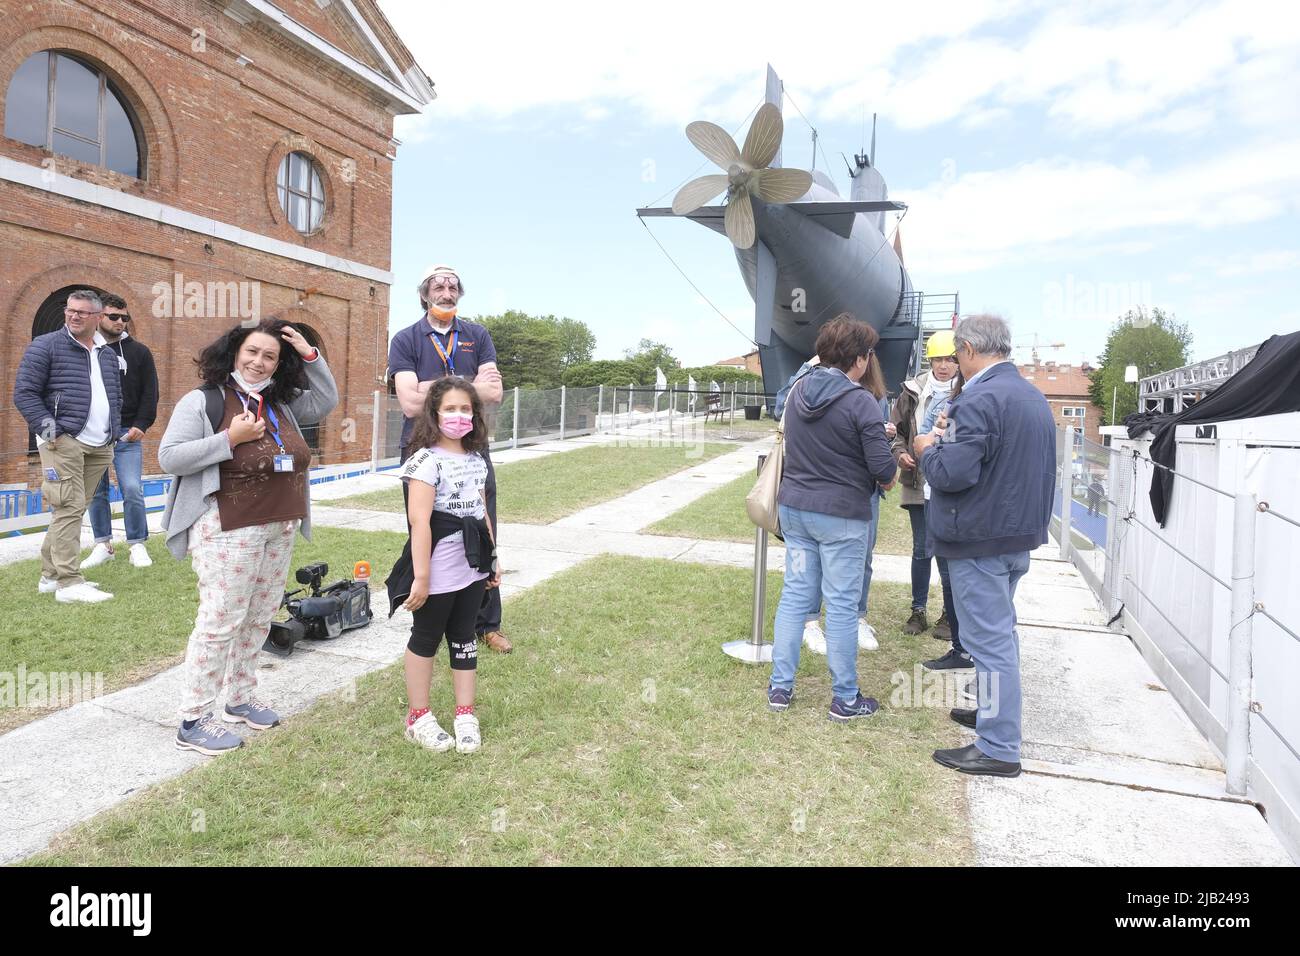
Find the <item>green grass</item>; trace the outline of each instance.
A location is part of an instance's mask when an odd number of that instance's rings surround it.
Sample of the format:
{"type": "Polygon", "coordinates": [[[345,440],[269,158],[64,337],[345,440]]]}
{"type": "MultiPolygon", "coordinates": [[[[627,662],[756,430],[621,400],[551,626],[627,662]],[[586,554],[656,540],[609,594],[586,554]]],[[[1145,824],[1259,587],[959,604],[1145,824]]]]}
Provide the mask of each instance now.
{"type": "MultiPolygon", "coordinates": [[[[0,672],[13,672],[22,663],[28,673],[102,673],[105,692],[112,692],[181,662],[194,621],[197,604],[197,586],[190,560],[176,561],[167,550],[161,536],[150,536],[147,547],[155,565],[145,570],[131,567],[125,546],[117,545],[118,558],[85,572],[115,599],[96,605],[57,603],[52,594],[37,594],[36,583],[40,575],[40,560],[33,559],[0,566],[0,592],[5,594],[5,613],[0,623],[0,672]]],[[[350,574],[355,560],[369,559],[380,581],[400,552],[406,538],[399,534],[315,528],[311,544],[298,537],[290,570],[320,560],[330,564],[329,582],[350,574]]],[[[0,709],[0,733],[49,713],[46,708],[0,709]]]]}
{"type": "MultiPolygon", "coordinates": [[[[498,489],[498,518],[503,522],[546,524],[596,504],[616,498],[648,483],[669,476],[736,449],[734,445],[719,443],[699,443],[685,446],[649,445],[593,445],[528,461],[500,465],[496,468],[498,489]]],[[[395,487],[326,502],[333,507],[394,512],[403,511],[401,488],[395,487]]]]}
{"type": "MultiPolygon", "coordinates": [[[[684,508],[649,526],[645,531],[652,534],[703,539],[751,542],[754,537],[754,526],[749,520],[745,510],[745,498],[754,485],[756,475],[747,474],[703,496],[684,508]]],[[[910,523],[906,511],[898,506],[898,492],[895,488],[880,504],[880,525],[875,550],[880,553],[910,555],[912,550],[910,523]]]]}
{"type": "MultiPolygon", "coordinates": [[[[801,662],[794,705],[782,715],[764,709],[768,667],[747,667],[722,655],[720,643],[749,634],[750,572],[745,570],[608,556],[567,571],[511,600],[507,612],[516,653],[481,659],[478,704],[485,746],[474,756],[429,753],[402,739],[405,694],[399,665],[362,678],[353,700],[330,696],[244,749],[153,789],[59,837],[37,865],[347,865],[351,864],[518,865],[970,864],[972,860],[961,777],[932,763],[931,750],[960,740],[944,709],[891,706],[889,675],[934,652],[929,635],[907,638],[896,627],[905,617],[906,587],[882,584],[873,588],[873,616],[883,649],[859,657],[860,681],[884,706],[876,716],[844,726],[827,721],[829,682],[824,658],[807,655],[801,662]]],[[[453,708],[444,657],[434,671],[433,708],[446,724],[453,708]]],[[[768,622],[780,593],[780,575],[770,576],[768,622]]]]}

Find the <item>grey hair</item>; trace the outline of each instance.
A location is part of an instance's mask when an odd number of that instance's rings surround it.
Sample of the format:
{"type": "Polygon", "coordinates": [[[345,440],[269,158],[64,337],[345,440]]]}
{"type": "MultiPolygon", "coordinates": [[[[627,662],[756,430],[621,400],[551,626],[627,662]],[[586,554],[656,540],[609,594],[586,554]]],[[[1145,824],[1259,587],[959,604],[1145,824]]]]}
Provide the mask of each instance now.
{"type": "Polygon", "coordinates": [[[954,331],[954,337],[957,348],[967,345],[978,355],[992,355],[1005,360],[1012,352],[1012,339],[1009,327],[1001,317],[989,314],[982,314],[967,317],[959,321],[954,331]]]}
{"type": "MultiPolygon", "coordinates": [[[[434,276],[430,275],[420,283],[417,289],[419,296],[421,307],[427,310],[431,302],[427,299],[429,288],[429,284],[434,276]]],[[[465,296],[465,287],[463,281],[460,276],[456,274],[458,290],[461,298],[465,296]]]]}
{"type": "Polygon", "coordinates": [[[98,293],[93,290],[88,289],[84,289],[73,292],[68,296],[68,300],[76,299],[85,301],[93,304],[95,308],[102,311],[103,307],[103,302],[98,293]]]}

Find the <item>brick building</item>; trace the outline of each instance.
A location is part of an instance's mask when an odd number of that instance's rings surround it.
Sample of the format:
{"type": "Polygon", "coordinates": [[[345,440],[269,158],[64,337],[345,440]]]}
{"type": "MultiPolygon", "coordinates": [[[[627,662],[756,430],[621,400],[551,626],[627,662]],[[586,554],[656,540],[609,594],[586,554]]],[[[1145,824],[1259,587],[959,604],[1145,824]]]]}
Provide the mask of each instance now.
{"type": "Polygon", "coordinates": [[[6,333],[0,370],[0,481],[36,484],[39,470],[26,423],[12,407],[13,375],[28,341],[63,325],[62,306],[70,289],[88,287],[123,295],[134,320],[129,331],[155,353],[160,377],[160,417],[145,439],[145,472],[157,474],[156,449],[175,401],[198,383],[193,358],[204,345],[241,320],[278,313],[297,323],[328,359],[340,387],[340,405],[310,438],[324,463],[369,458],[372,392],[384,388],[389,300],[394,116],[418,112],[434,98],[433,86],[372,0],[64,0],[8,3],[0,27],[0,312],[6,333]]]}
{"type": "Polygon", "coordinates": [[[1023,377],[1034,384],[1047,398],[1058,427],[1069,425],[1082,430],[1088,440],[1101,444],[1101,410],[1092,405],[1089,398],[1090,375],[1094,368],[1086,362],[1078,366],[1053,362],[1018,365],[1023,377]]]}
{"type": "Polygon", "coordinates": [[[758,349],[744,355],[717,361],[713,364],[720,367],[724,367],[744,371],[756,375],[761,375],[761,366],[758,349]]]}

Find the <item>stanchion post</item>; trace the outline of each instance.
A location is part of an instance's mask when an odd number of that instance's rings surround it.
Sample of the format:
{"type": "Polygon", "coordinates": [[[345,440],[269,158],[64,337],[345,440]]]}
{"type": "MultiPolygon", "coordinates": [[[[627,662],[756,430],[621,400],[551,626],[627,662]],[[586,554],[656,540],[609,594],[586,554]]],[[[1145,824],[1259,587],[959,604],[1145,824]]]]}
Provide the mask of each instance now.
{"type": "Polygon", "coordinates": [[[561,394],[559,433],[560,440],[565,440],[566,422],[566,410],[567,386],[562,385],[560,390],[561,394]]]}
{"type": "Polygon", "coordinates": [[[599,432],[600,430],[601,417],[603,412],[603,401],[604,387],[601,383],[598,388],[598,410],[596,424],[596,431],[599,432]]]}
{"type": "Polygon", "coordinates": [[[377,471],[380,457],[380,446],[381,424],[384,420],[385,400],[386,394],[379,390],[374,390],[373,396],[372,432],[371,451],[371,465],[370,469],[372,473],[377,471]]]}
{"type": "Polygon", "coordinates": [[[1069,560],[1071,543],[1070,539],[1073,495],[1073,458],[1075,429],[1071,424],[1064,428],[1064,442],[1061,466],[1061,507],[1060,530],[1060,555],[1063,560],[1069,560]]]}
{"type": "MultiPolygon", "coordinates": [[[[746,663],[753,664],[770,663],[772,659],[772,644],[763,641],[766,606],[767,530],[762,527],[755,527],[755,546],[751,634],[749,640],[740,640],[724,643],[721,648],[729,656],[746,663]]],[[[767,455],[759,455],[757,472],[762,470],[767,455]]]]}
{"type": "Polygon", "coordinates": [[[520,390],[517,385],[514,390],[511,448],[515,450],[518,446],[519,432],[520,398],[520,390]]]}
{"type": "Polygon", "coordinates": [[[1226,725],[1225,763],[1228,793],[1244,795],[1247,789],[1248,777],[1247,765],[1250,751],[1249,723],[1252,692],[1252,660],[1256,525],[1257,503],[1255,494],[1239,493],[1234,496],[1234,510],[1229,645],[1228,702],[1226,725]]]}

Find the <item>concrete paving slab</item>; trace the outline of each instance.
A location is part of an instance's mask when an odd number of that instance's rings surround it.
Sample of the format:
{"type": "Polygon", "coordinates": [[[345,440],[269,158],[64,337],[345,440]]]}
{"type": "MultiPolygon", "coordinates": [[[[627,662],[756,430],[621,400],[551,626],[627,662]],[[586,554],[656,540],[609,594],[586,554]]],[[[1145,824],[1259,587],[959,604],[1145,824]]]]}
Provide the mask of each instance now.
{"type": "Polygon", "coordinates": [[[1122,755],[1209,769],[1222,768],[1216,756],[1126,637],[1119,635],[1087,634],[1038,628],[1020,628],[1023,699],[1023,731],[1026,740],[1100,754],[1122,755]]]}
{"type": "Polygon", "coordinates": [[[753,472],[758,454],[770,446],[770,442],[766,440],[741,446],[737,451],[691,465],[667,478],[650,483],[622,497],[580,511],[554,522],[555,527],[588,528],[616,531],[636,532],[670,513],[677,511],[706,494],[744,474],[753,472]]]}
{"type": "Polygon", "coordinates": [[[994,866],[1288,866],[1292,863],[1255,807],[1190,797],[1027,773],[1015,779],[970,778],[967,789],[972,834],[978,864],[994,866]]]}

